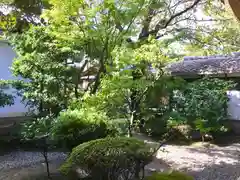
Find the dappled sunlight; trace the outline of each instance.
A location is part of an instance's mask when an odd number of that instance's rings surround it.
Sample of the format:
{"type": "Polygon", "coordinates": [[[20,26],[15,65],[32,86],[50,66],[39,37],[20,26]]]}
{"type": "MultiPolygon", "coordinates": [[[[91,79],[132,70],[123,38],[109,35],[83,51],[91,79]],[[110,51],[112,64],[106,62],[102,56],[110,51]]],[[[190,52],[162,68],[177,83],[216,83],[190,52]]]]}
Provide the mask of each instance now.
{"type": "Polygon", "coordinates": [[[217,146],[207,148],[201,147],[196,148],[196,147],[181,146],[181,147],[177,146],[169,145],[164,148],[168,151],[166,152],[159,151],[157,154],[157,158],[162,159],[163,159],[174,167],[178,169],[184,169],[199,170],[205,168],[206,166],[213,165],[218,165],[224,162],[224,163],[234,165],[239,164],[239,154],[238,147],[236,147],[240,145],[234,145],[227,147],[222,148],[220,147],[215,147],[217,146]]]}
{"type": "MultiPolygon", "coordinates": [[[[198,142],[200,143],[193,143],[192,145],[188,146],[169,145],[167,144],[160,148],[156,154],[156,156],[150,164],[146,166],[146,173],[160,171],[160,172],[173,169],[182,171],[186,172],[195,177],[196,180],[212,180],[217,178],[217,180],[237,180],[237,177],[240,177],[240,171],[239,173],[240,165],[240,143],[234,143],[224,146],[220,146],[208,143],[198,142]]],[[[159,142],[153,140],[149,137],[139,134],[135,135],[135,137],[139,138],[145,142],[156,147],[159,145],[159,142]]]]}

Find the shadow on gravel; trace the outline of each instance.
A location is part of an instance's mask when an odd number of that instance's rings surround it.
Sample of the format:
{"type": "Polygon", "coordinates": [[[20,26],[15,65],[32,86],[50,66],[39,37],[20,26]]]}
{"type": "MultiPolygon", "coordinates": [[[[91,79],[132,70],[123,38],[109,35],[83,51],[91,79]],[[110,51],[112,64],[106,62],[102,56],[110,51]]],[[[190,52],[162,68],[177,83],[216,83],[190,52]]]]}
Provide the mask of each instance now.
{"type": "MultiPolygon", "coordinates": [[[[206,154],[211,157],[216,157],[225,158],[229,160],[230,161],[237,162],[237,160],[240,164],[240,144],[232,144],[231,146],[221,147],[215,146],[208,148],[192,148],[190,147],[186,149],[191,153],[195,153],[206,154]]],[[[239,170],[240,172],[240,169],[239,170]]]]}
{"type": "Polygon", "coordinates": [[[238,180],[239,177],[240,179],[240,165],[234,164],[228,164],[224,162],[220,162],[219,164],[210,165],[205,167],[203,170],[197,171],[187,171],[189,172],[187,173],[195,178],[195,180],[238,180]]]}
{"type": "MultiPolygon", "coordinates": [[[[0,176],[0,180],[48,180],[46,171],[46,167],[41,163],[38,163],[38,164],[31,167],[25,167],[15,168],[7,170],[1,170],[0,176]]],[[[50,163],[51,180],[68,180],[68,179],[60,174],[58,170],[60,164],[56,163],[57,162],[54,162],[50,163]]]]}
{"type": "Polygon", "coordinates": [[[229,134],[231,135],[226,135],[218,137],[212,142],[214,144],[221,147],[225,147],[230,145],[238,143],[240,144],[240,136],[235,135],[233,134],[229,134]]]}
{"type": "MultiPolygon", "coordinates": [[[[35,174],[37,175],[32,175],[24,177],[23,177],[20,179],[18,180],[49,180],[49,178],[43,174],[35,174]]],[[[61,175],[57,173],[51,175],[51,180],[69,180],[65,177],[64,177],[61,175]]]]}

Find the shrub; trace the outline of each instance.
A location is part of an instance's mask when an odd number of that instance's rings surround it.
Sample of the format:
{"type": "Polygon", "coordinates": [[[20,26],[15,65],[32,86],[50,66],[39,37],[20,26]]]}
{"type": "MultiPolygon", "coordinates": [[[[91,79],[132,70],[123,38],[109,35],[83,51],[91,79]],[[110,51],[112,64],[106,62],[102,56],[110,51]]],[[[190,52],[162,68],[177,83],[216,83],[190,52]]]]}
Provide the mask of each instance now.
{"type": "Polygon", "coordinates": [[[175,171],[171,172],[167,172],[159,173],[155,173],[152,175],[146,178],[146,180],[194,180],[193,177],[187,175],[183,173],[175,171]]]}
{"type": "Polygon", "coordinates": [[[154,117],[147,119],[146,119],[144,127],[145,132],[149,135],[153,136],[154,137],[160,137],[166,133],[167,133],[167,121],[162,117],[155,117],[154,115],[154,117]]]}
{"type": "Polygon", "coordinates": [[[54,143],[51,138],[51,129],[54,121],[54,117],[49,115],[49,116],[38,118],[32,121],[28,121],[24,123],[21,132],[23,140],[24,141],[28,141],[36,143],[35,146],[40,149],[44,158],[47,170],[47,174],[50,179],[50,173],[48,157],[48,151],[52,148],[53,148],[54,143]]]}
{"type": "Polygon", "coordinates": [[[113,129],[115,130],[117,134],[122,136],[127,135],[128,131],[128,124],[129,122],[125,119],[114,119],[110,121],[109,122],[112,128],[113,129]]]}
{"type": "Polygon", "coordinates": [[[83,109],[79,110],[68,110],[65,112],[60,113],[60,114],[55,123],[52,130],[53,137],[58,143],[60,145],[70,150],[74,147],[84,142],[101,138],[103,138],[114,133],[115,133],[113,127],[108,126],[108,119],[106,115],[104,113],[98,112],[93,109],[83,109]]]}
{"type": "Polygon", "coordinates": [[[75,169],[79,168],[86,172],[92,179],[103,180],[109,180],[126,179],[130,179],[139,174],[140,170],[147,164],[151,161],[152,157],[150,148],[141,141],[134,138],[120,137],[115,138],[108,138],[95,140],[84,143],[74,148],[70,156],[60,169],[64,174],[68,175],[75,169]]]}
{"type": "Polygon", "coordinates": [[[174,97],[174,101],[177,102],[177,111],[181,112],[181,114],[187,118],[189,125],[196,129],[201,131],[202,134],[208,133],[225,131],[226,129],[224,126],[225,119],[227,119],[227,107],[228,99],[226,91],[234,87],[236,85],[232,81],[228,81],[215,78],[202,78],[204,79],[197,80],[188,84],[183,91],[179,91],[175,92],[174,97]]]}

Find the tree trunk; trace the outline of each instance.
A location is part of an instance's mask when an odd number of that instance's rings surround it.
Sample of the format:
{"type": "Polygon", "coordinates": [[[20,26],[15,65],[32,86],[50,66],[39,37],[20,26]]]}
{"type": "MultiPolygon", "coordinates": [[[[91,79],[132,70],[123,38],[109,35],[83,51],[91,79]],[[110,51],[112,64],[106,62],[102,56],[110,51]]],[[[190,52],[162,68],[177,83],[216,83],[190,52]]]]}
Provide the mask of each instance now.
{"type": "Polygon", "coordinates": [[[128,137],[132,137],[132,129],[130,121],[129,120],[128,129],[128,137]]]}
{"type": "Polygon", "coordinates": [[[76,78],[74,90],[75,98],[78,99],[79,97],[79,90],[78,92],[80,81],[80,73],[77,72],[77,74],[75,74],[76,78]]]}
{"type": "Polygon", "coordinates": [[[202,142],[205,142],[204,134],[201,134],[202,142]]]}
{"type": "Polygon", "coordinates": [[[46,166],[47,173],[48,179],[51,179],[49,166],[48,155],[48,148],[46,147],[44,147],[43,152],[43,154],[46,166]]]}
{"type": "MultiPolygon", "coordinates": [[[[68,103],[67,96],[67,73],[65,68],[65,73],[63,85],[64,85],[64,93],[63,91],[64,97],[64,108],[67,108],[67,101],[68,103]]],[[[67,62],[67,58],[65,61],[65,67],[66,69],[68,65],[67,62]]]]}
{"type": "Polygon", "coordinates": [[[132,137],[132,131],[134,120],[134,114],[135,114],[134,110],[131,114],[131,115],[128,126],[128,137],[132,137]]]}
{"type": "MultiPolygon", "coordinates": [[[[39,105],[39,112],[42,117],[43,109],[43,100],[41,97],[39,105]]],[[[40,92],[42,96],[42,94],[44,89],[43,82],[43,78],[40,83],[40,92]]]]}
{"type": "Polygon", "coordinates": [[[231,8],[234,14],[238,19],[239,21],[240,19],[240,0],[225,0],[225,2],[227,5],[228,6],[231,8]]]}
{"type": "Polygon", "coordinates": [[[102,62],[98,73],[99,74],[97,74],[93,88],[91,92],[91,94],[95,94],[97,91],[100,85],[101,77],[101,73],[104,73],[105,75],[106,71],[105,66],[102,62]]]}

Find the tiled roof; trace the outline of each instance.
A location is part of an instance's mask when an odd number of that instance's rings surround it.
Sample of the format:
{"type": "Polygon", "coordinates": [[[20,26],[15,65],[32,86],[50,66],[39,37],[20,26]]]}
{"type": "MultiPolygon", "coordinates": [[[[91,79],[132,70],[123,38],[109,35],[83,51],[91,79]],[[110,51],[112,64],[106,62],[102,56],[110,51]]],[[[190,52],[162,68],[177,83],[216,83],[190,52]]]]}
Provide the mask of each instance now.
{"type": "Polygon", "coordinates": [[[179,62],[173,63],[166,68],[174,75],[189,75],[214,74],[223,74],[240,73],[240,52],[235,52],[237,53],[233,53],[230,55],[226,55],[206,56],[201,56],[185,57],[184,60],[179,62]]]}

